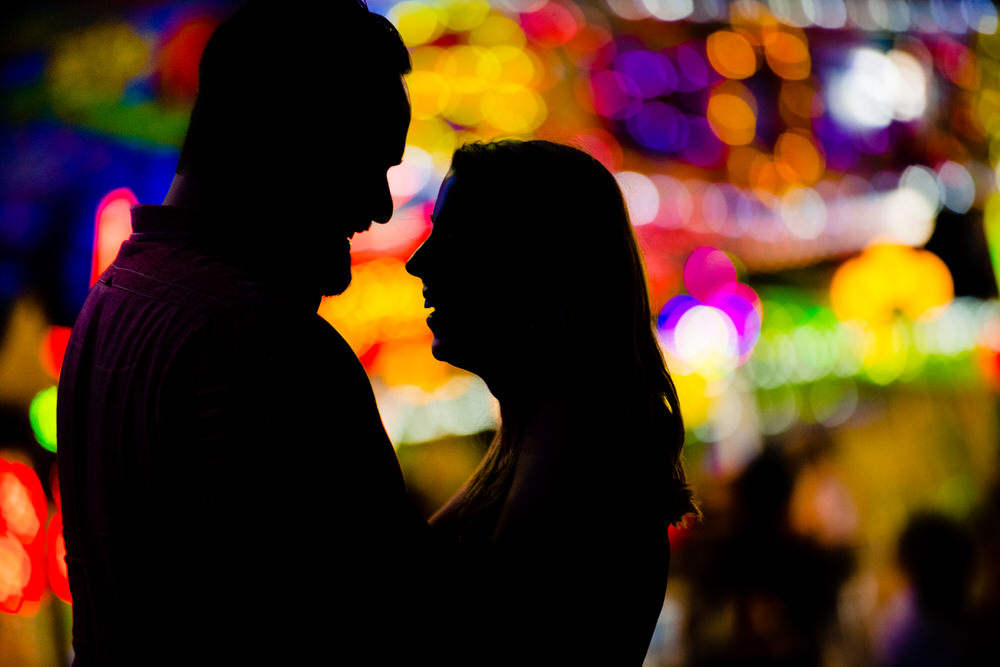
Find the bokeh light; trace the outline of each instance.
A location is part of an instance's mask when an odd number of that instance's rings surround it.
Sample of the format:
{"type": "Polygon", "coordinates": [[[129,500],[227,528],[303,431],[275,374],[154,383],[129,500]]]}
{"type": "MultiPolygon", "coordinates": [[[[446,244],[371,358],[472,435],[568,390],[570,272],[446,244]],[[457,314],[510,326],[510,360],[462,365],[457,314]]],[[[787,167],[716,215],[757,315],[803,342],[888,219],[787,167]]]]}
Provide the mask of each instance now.
{"type": "Polygon", "coordinates": [[[434,5],[414,0],[409,0],[393,5],[386,16],[399,31],[405,43],[410,46],[417,46],[432,41],[442,34],[444,28],[442,10],[434,5]]]}
{"type": "Polygon", "coordinates": [[[897,245],[876,245],[867,249],[859,256],[849,260],[839,267],[832,279],[830,297],[834,312],[841,321],[855,321],[877,326],[888,325],[898,312],[914,319],[933,316],[953,299],[953,281],[947,266],[931,252],[897,245]]]}
{"type": "Polygon", "coordinates": [[[707,119],[713,131],[720,140],[731,145],[741,145],[750,143],[755,138],[758,111],[756,101],[751,91],[740,84],[733,82],[726,82],[713,88],[708,102],[707,119]]]}
{"type": "Polygon", "coordinates": [[[619,172],[615,177],[621,189],[625,199],[630,219],[633,225],[643,225],[652,222],[657,216],[660,206],[660,199],[658,190],[649,177],[637,172],[619,172]]]}
{"type": "Polygon", "coordinates": [[[55,452],[57,447],[56,416],[57,387],[53,386],[38,393],[32,401],[29,410],[29,418],[36,439],[41,446],[50,451],[55,452]]]}
{"type": "Polygon", "coordinates": [[[893,120],[909,121],[921,116],[927,104],[926,84],[922,67],[911,55],[896,50],[886,54],[870,47],[860,47],[851,52],[846,71],[832,82],[827,100],[833,115],[838,121],[850,127],[862,129],[874,129],[887,127],[893,120]]]}
{"type": "Polygon", "coordinates": [[[568,2],[564,4],[553,0],[546,2],[536,10],[527,12],[521,15],[520,20],[526,35],[529,39],[543,47],[551,47],[560,46],[571,40],[577,32],[582,21],[582,16],[576,6],[568,2]]]}
{"type": "Polygon", "coordinates": [[[0,458],[0,612],[34,614],[34,604],[40,601],[44,589],[45,575],[44,551],[45,539],[44,523],[47,512],[46,497],[39,480],[33,469],[23,463],[0,458]]]}
{"type": "MultiPolygon", "coordinates": [[[[964,517],[996,472],[996,401],[1000,391],[1000,59],[997,9],[990,0],[734,0],[369,0],[398,27],[410,50],[414,70],[406,78],[413,117],[402,164],[388,171],[394,219],[352,239],[353,284],[344,295],[324,300],[319,312],[345,336],[370,376],[387,431],[400,452],[422,450],[460,479],[497,423],[497,405],[481,381],[432,357],[419,283],[402,265],[429,232],[433,200],[456,147],[467,141],[513,136],[547,138],[583,147],[613,172],[623,192],[647,269],[659,339],[681,398],[690,482],[712,512],[730,491],[727,483],[765,448],[793,452],[810,461],[795,484],[790,528],[819,540],[860,547],[865,555],[838,614],[869,636],[877,634],[882,603],[900,586],[888,562],[893,534],[914,506],[931,504],[964,517]]],[[[3,130],[0,134],[0,371],[1,443],[40,472],[55,459],[54,389],[70,325],[87,289],[129,235],[129,206],[160,201],[171,178],[197,83],[197,61],[209,33],[234,4],[229,0],[196,1],[143,8],[125,3],[98,15],[36,7],[4,34],[8,56],[0,70],[3,130]]],[[[0,664],[23,642],[69,624],[56,599],[68,600],[55,483],[45,487],[57,502],[46,537],[44,510],[33,542],[0,530],[0,604],[23,615],[49,604],[44,632],[19,633],[0,623],[0,664]],[[34,597],[47,565],[51,596],[34,597]]],[[[679,556],[649,661],[651,665],[679,664],[705,647],[683,628],[727,628],[726,619],[685,617],[705,610],[684,596],[700,594],[679,556]]],[[[697,548],[699,532],[672,531],[679,551],[697,548]]],[[[336,167],[338,155],[316,155],[336,167]]],[[[779,620],[758,609],[755,620],[779,620]]]]}
{"type": "Polygon", "coordinates": [[[722,76],[732,79],[745,79],[751,76],[757,71],[759,58],[750,41],[742,34],[728,30],[720,30],[710,35],[706,42],[707,55],[710,63],[722,76]]]}
{"type": "Polygon", "coordinates": [[[765,35],[763,45],[766,61],[770,69],[780,78],[790,80],[801,80],[807,78],[811,72],[811,58],[806,38],[802,32],[789,30],[777,30],[769,32],[765,35]]]}
{"type": "Polygon", "coordinates": [[[193,100],[197,92],[199,79],[198,64],[200,55],[212,33],[218,25],[218,20],[212,16],[196,16],[186,20],[171,33],[166,38],[158,53],[159,67],[159,75],[158,82],[162,93],[165,97],[181,100],[193,100]]]}
{"type": "Polygon", "coordinates": [[[680,294],[670,299],[659,312],[657,325],[661,340],[668,354],[680,364],[687,374],[696,372],[712,377],[732,369],[748,361],[760,334],[763,311],[763,306],[753,289],[738,281],[736,269],[728,255],[722,251],[711,247],[700,247],[691,252],[684,265],[683,281],[688,294],[680,294]]]}

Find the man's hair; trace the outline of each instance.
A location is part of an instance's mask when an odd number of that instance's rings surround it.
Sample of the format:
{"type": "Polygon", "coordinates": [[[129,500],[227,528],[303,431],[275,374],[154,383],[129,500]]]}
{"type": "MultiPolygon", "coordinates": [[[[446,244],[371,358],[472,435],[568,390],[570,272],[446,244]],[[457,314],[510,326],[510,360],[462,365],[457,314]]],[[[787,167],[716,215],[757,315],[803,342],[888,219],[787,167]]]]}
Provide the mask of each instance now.
{"type": "Polygon", "coordinates": [[[286,153],[289,145],[308,133],[337,131],[366,99],[380,99],[399,85],[400,77],[411,70],[410,56],[396,29],[387,19],[369,11],[364,0],[337,0],[333,2],[283,1],[250,2],[218,27],[204,49],[199,68],[199,88],[177,168],[178,173],[259,165],[286,153]]]}

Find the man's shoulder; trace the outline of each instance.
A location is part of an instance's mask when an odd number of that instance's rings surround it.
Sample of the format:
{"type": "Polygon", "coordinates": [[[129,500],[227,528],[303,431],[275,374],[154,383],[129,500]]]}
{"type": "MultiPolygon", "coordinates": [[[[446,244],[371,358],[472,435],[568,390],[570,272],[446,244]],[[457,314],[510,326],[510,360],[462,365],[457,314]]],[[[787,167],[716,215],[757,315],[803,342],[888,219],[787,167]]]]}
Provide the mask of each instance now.
{"type": "Polygon", "coordinates": [[[281,352],[288,357],[319,354],[326,358],[348,357],[356,362],[356,357],[348,344],[336,329],[308,306],[279,292],[264,291],[254,297],[219,305],[204,314],[204,327],[222,336],[231,336],[234,341],[240,340],[251,345],[262,345],[281,352]]]}
{"type": "Polygon", "coordinates": [[[212,311],[232,305],[280,299],[277,290],[261,281],[214,250],[208,242],[196,237],[147,241],[127,241],[122,247],[117,258],[99,280],[105,286],[129,293],[130,298],[160,302],[199,311],[212,311]]]}
{"type": "Polygon", "coordinates": [[[282,357],[311,356],[319,362],[325,359],[342,363],[356,362],[356,356],[339,333],[317,313],[313,305],[208,253],[194,250],[182,243],[143,252],[140,261],[130,254],[129,243],[93,288],[78,318],[75,329],[106,333],[97,337],[109,343],[123,337],[128,344],[149,347],[150,342],[163,352],[190,345],[217,347],[222,354],[265,350],[280,351],[282,357]],[[165,257],[171,259],[168,269],[157,260],[165,257]]]}

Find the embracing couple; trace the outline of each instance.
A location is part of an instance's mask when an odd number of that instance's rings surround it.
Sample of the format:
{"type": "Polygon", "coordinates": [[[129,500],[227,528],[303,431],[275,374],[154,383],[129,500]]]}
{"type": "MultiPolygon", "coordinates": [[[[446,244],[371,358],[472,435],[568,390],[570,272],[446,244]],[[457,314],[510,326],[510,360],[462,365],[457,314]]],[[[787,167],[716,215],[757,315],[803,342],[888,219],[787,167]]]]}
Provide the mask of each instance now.
{"type": "Polygon", "coordinates": [[[94,286],[74,327],[59,385],[59,469],[77,665],[214,664],[640,665],[664,597],[669,559],[668,526],[696,513],[680,461],[683,431],[677,396],[655,340],[642,263],[617,182],[599,162],[578,149],[542,141],[471,144],[457,150],[434,207],[432,233],[406,265],[424,283],[435,357],[481,376],[498,400],[502,423],[481,464],[464,486],[428,522],[411,501],[363,368],[343,338],[316,313],[321,296],[342,293],[351,279],[350,238],[393,214],[386,171],[402,159],[411,110],[402,77],[411,68],[408,52],[390,23],[355,1],[305,4],[290,12],[252,4],[221,25],[203,52],[197,98],[174,180],[162,205],[133,208],[133,234],[94,286]]]}

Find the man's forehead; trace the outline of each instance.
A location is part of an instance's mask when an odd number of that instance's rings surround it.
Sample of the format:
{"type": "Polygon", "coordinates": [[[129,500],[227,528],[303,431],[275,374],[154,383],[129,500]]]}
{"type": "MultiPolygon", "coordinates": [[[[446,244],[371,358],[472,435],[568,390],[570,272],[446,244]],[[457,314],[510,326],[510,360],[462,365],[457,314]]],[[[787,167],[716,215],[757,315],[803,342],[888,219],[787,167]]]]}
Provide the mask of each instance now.
{"type": "Polygon", "coordinates": [[[357,110],[371,114],[378,114],[384,117],[393,116],[404,114],[408,121],[410,114],[410,106],[408,90],[402,77],[396,76],[391,78],[367,82],[358,87],[355,98],[357,110]]]}
{"type": "Polygon", "coordinates": [[[400,84],[396,91],[391,94],[384,92],[378,95],[366,96],[346,114],[335,114],[341,118],[341,122],[333,121],[328,126],[336,141],[345,143],[351,152],[357,151],[387,164],[396,164],[402,158],[411,117],[410,105],[400,84]]]}
{"type": "Polygon", "coordinates": [[[398,132],[402,128],[408,128],[411,118],[411,107],[407,91],[401,78],[392,85],[380,88],[375,94],[370,95],[362,105],[360,111],[377,122],[386,124],[386,129],[392,129],[398,132]]]}

